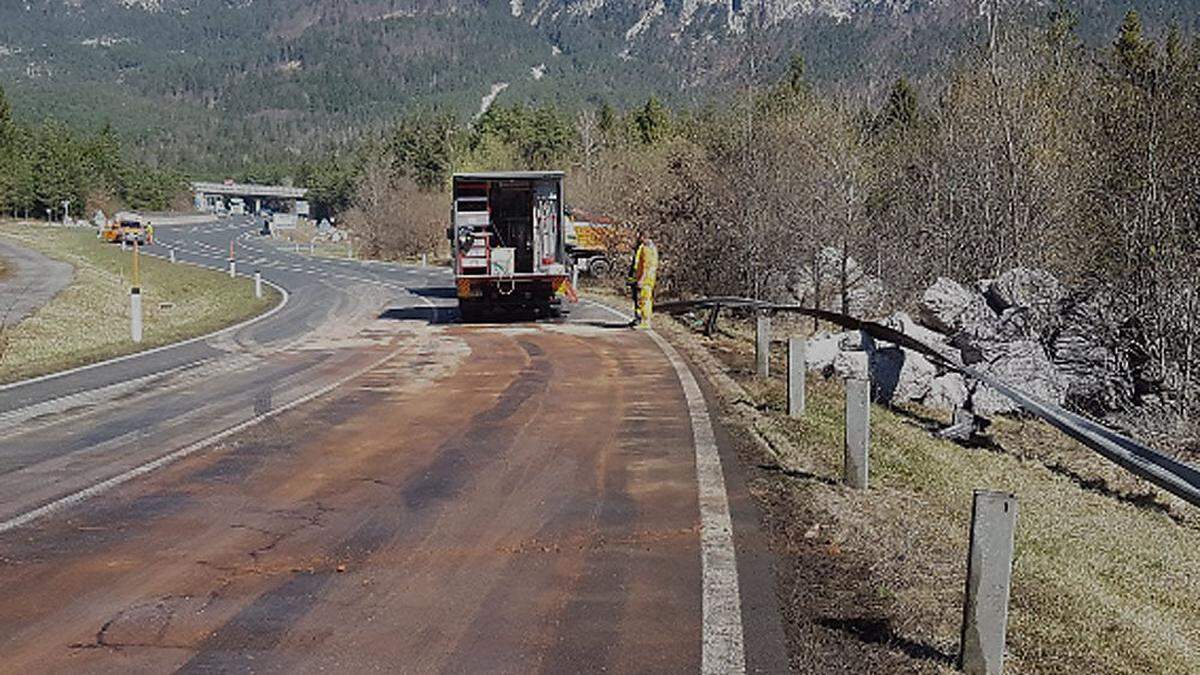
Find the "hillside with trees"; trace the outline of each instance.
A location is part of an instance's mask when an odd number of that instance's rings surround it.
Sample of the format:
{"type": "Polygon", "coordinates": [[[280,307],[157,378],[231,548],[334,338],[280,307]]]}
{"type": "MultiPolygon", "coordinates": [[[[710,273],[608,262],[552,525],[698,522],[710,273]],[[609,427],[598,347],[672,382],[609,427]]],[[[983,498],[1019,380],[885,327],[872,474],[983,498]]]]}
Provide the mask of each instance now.
{"type": "Polygon", "coordinates": [[[113,129],[106,125],[94,134],[80,134],[61,122],[51,119],[33,127],[14,120],[5,91],[0,87],[0,215],[60,219],[64,213],[63,202],[69,202],[74,217],[85,217],[94,209],[102,209],[110,215],[118,208],[160,210],[168,208],[186,187],[181,175],[174,172],[154,169],[128,157],[113,129]]]}
{"type": "MultiPolygon", "coordinates": [[[[0,82],[11,92],[19,118],[35,123],[50,115],[76,127],[95,130],[108,123],[149,162],[217,177],[271,162],[296,162],[319,150],[336,149],[402,115],[432,108],[465,122],[478,113],[491,87],[505,85],[496,101],[511,105],[551,105],[570,111],[605,105],[628,109],[654,95],[675,108],[696,109],[749,82],[768,82],[781,76],[792,53],[805,56],[809,78],[831,90],[878,100],[899,75],[920,79],[939,72],[977,41],[983,29],[974,3],[880,0],[811,2],[742,1],[732,13],[727,2],[659,3],[648,0],[423,1],[409,0],[257,0],[253,2],[64,0],[31,0],[0,5],[0,82]]],[[[1197,2],[1074,0],[1063,5],[1080,17],[1077,35],[1092,47],[1102,43],[1127,6],[1141,9],[1155,31],[1175,20],[1186,30],[1195,27],[1197,2]]],[[[1054,3],[1041,0],[1007,0],[995,4],[1016,22],[1037,23],[1054,3]]]]}
{"type": "Polygon", "coordinates": [[[882,290],[871,314],[911,308],[925,289],[942,277],[968,284],[1000,277],[1014,268],[1047,272],[1063,286],[1053,311],[1006,328],[1031,336],[1052,359],[1068,352],[1090,379],[1065,400],[1183,453],[1200,453],[1198,315],[1200,308],[1200,140],[1200,40],[1176,27],[1149,33],[1135,12],[1113,26],[1109,45],[1090,49],[1079,39],[1071,14],[1053,14],[1039,27],[1023,28],[993,16],[985,40],[940,77],[916,83],[899,77],[879,104],[867,105],[814,84],[798,56],[775,83],[740,88],[729,105],[673,108],[654,98],[625,110],[602,106],[570,114],[552,107],[496,106],[472,125],[455,124],[453,117],[415,116],[366,140],[355,153],[305,168],[304,176],[328,212],[344,211],[351,225],[368,223],[372,251],[383,256],[416,254],[441,232],[448,175],[455,170],[570,167],[571,202],[653,232],[666,258],[661,287],[670,295],[740,295],[852,311],[853,269],[877,279],[882,290]],[[389,189],[413,209],[387,208],[389,189]]]}

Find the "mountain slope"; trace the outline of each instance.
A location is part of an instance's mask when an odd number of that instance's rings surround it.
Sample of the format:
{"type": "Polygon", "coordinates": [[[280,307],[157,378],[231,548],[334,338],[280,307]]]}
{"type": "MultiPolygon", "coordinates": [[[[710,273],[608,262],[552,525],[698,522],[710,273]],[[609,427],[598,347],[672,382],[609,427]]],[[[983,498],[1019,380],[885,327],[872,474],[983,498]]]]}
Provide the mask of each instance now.
{"type": "MultiPolygon", "coordinates": [[[[106,117],[164,161],[179,161],[167,140],[183,138],[205,152],[228,153],[221,139],[256,137],[287,143],[295,153],[334,133],[351,134],[412,107],[436,105],[465,116],[476,112],[493,87],[502,87],[499,101],[637,104],[653,93],[677,103],[697,104],[750,77],[773,78],[793,52],[806,55],[814,78],[877,89],[901,73],[920,74],[966,43],[979,28],[976,2],[951,0],[17,0],[0,4],[0,84],[11,90],[19,111],[32,118],[50,114],[87,124],[106,117]]],[[[1083,32],[1097,40],[1106,40],[1127,6],[1138,5],[1160,24],[1172,18],[1195,19],[1200,1],[1123,3],[1104,0],[1078,0],[1083,32]]],[[[1047,2],[1022,2],[1020,12],[1034,21],[1045,15],[1047,2]]]]}

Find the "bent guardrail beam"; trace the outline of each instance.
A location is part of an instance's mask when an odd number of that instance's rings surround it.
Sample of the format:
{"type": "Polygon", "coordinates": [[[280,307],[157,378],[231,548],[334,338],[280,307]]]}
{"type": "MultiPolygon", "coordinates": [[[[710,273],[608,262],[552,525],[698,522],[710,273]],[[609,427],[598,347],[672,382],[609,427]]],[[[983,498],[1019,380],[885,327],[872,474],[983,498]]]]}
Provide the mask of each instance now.
{"type": "Polygon", "coordinates": [[[885,325],[834,312],[795,305],[784,305],[731,296],[661,303],[655,308],[659,311],[674,314],[703,309],[735,308],[777,313],[794,313],[866,333],[876,339],[894,344],[922,354],[938,365],[983,383],[1020,405],[1025,411],[1043,420],[1119,466],[1194,506],[1200,507],[1200,469],[1175,459],[1059,406],[1039,400],[997,379],[949,358],[944,354],[906,334],[885,325]]]}

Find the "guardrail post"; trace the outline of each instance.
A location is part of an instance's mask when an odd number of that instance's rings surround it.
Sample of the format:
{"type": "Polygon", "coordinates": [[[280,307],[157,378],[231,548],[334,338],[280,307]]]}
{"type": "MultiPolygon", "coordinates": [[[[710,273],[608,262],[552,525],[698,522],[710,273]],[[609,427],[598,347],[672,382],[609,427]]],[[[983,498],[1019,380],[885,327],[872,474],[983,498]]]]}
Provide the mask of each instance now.
{"type": "Polygon", "coordinates": [[[852,488],[862,490],[868,489],[869,481],[870,394],[870,380],[862,378],[850,378],[845,381],[845,433],[844,456],[844,482],[852,488]]]}
{"type": "Polygon", "coordinates": [[[255,293],[255,298],[262,298],[262,279],[260,271],[256,270],[254,275],[255,293]]]}
{"type": "Polygon", "coordinates": [[[1015,495],[1002,492],[975,490],[973,500],[967,578],[960,643],[959,668],[970,675],[1001,675],[1003,670],[1015,527],[1017,515],[1017,500],[1015,495]]]}
{"type": "Polygon", "coordinates": [[[175,263],[176,261],[176,254],[175,249],[171,248],[169,251],[169,259],[171,263],[175,263]]]}
{"type": "Polygon", "coordinates": [[[793,418],[802,417],[805,411],[806,403],[805,399],[806,373],[806,339],[799,337],[793,336],[788,339],[787,380],[787,403],[788,415],[793,418]]]}
{"type": "Polygon", "coordinates": [[[130,292],[131,312],[131,338],[134,343],[140,343],[143,338],[143,322],[142,299],[139,287],[133,287],[130,292]]]}
{"type": "Polygon", "coordinates": [[[769,377],[770,368],[769,364],[770,358],[770,317],[764,313],[759,313],[756,318],[756,372],[758,376],[764,378],[769,377]]]}

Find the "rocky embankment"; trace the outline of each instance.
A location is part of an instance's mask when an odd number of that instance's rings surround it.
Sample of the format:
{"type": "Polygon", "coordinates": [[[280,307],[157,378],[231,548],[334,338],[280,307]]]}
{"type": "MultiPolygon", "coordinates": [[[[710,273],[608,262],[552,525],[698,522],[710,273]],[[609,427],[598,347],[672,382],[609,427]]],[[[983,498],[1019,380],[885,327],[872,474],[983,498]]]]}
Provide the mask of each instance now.
{"type": "MultiPolygon", "coordinates": [[[[1141,404],[1137,377],[1116,345],[1114,320],[1098,298],[1072,298],[1054,276],[1042,271],[1016,267],[1000,276],[968,286],[947,278],[940,278],[921,295],[913,314],[897,312],[882,322],[946,354],[1042,400],[1104,417],[1125,412],[1141,404]]],[[[993,389],[968,381],[956,373],[944,372],[919,353],[886,343],[864,344],[858,332],[817,334],[808,343],[809,369],[845,376],[869,367],[876,401],[889,404],[914,403],[943,410],[969,409],[982,416],[1018,412],[1017,406],[993,389]]]]}

